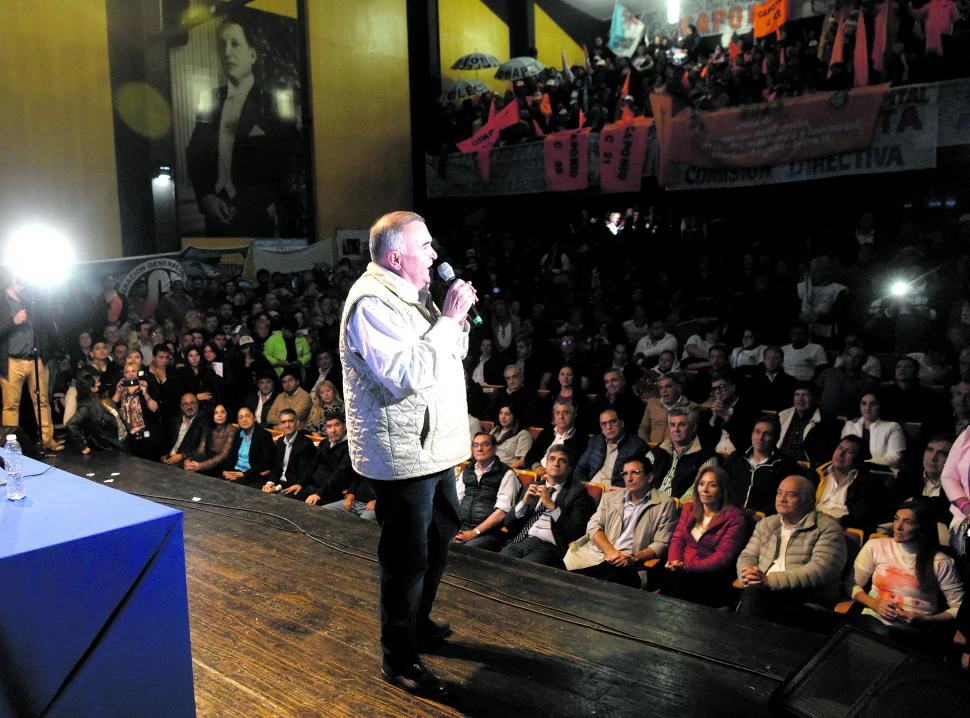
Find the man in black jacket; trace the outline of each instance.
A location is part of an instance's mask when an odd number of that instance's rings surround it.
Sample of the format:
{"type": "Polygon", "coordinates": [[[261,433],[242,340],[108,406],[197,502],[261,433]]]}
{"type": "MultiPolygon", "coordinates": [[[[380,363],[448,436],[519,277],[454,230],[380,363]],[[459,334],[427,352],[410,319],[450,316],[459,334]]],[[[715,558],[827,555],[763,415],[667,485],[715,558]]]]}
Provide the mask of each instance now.
{"type": "Polygon", "coordinates": [[[280,411],[279,427],[285,434],[276,441],[273,468],[262,489],[269,494],[279,490],[283,494],[296,498],[308,482],[315,463],[316,450],[312,441],[300,432],[295,410],[284,409],[280,411]]]}
{"type": "Polygon", "coordinates": [[[549,450],[556,445],[563,445],[569,448],[572,456],[582,456],[588,443],[588,437],[576,424],[577,415],[576,408],[568,399],[558,399],[554,402],[552,412],[553,424],[542,429],[526,456],[524,465],[540,475],[545,472],[546,457],[549,450]]]}
{"type": "Polygon", "coordinates": [[[777,448],[780,427],[776,416],[765,414],[756,419],[751,435],[751,447],[745,451],[738,450],[731,454],[724,463],[731,480],[735,499],[741,507],[769,515],[775,513],[775,497],[779,485],[786,476],[801,473],[797,463],[777,448]]]}
{"type": "Polygon", "coordinates": [[[317,449],[315,465],[310,476],[309,483],[298,496],[309,505],[326,504],[341,500],[356,476],[349,455],[344,414],[336,414],[327,418],[325,425],[326,440],[321,441],[317,449]]]}
{"type": "Polygon", "coordinates": [[[593,502],[584,486],[570,479],[570,468],[571,460],[567,449],[557,447],[549,453],[544,481],[537,481],[530,485],[522,498],[505,519],[512,540],[501,550],[503,555],[554,567],[564,568],[562,561],[569,544],[584,533],[588,521],[594,510],[593,502]]]}
{"type": "Polygon", "coordinates": [[[196,449],[206,429],[208,419],[199,414],[199,402],[193,393],[187,393],[182,396],[180,401],[181,413],[167,428],[167,433],[164,439],[164,445],[171,448],[161,459],[162,463],[169,465],[180,465],[183,460],[196,449]]]}

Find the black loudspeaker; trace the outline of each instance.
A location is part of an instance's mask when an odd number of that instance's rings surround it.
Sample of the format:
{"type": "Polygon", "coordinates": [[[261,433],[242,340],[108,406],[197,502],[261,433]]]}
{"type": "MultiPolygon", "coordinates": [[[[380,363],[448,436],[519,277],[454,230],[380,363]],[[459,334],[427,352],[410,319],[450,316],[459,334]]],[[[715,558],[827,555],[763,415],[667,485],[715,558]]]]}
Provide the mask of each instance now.
{"type": "Polygon", "coordinates": [[[970,711],[970,683],[967,676],[943,664],[913,655],[877,637],[852,627],[845,627],[826,641],[822,648],[798,672],[775,691],[771,701],[772,715],[805,718],[841,718],[845,717],[890,718],[897,716],[908,718],[964,718],[970,711]]]}

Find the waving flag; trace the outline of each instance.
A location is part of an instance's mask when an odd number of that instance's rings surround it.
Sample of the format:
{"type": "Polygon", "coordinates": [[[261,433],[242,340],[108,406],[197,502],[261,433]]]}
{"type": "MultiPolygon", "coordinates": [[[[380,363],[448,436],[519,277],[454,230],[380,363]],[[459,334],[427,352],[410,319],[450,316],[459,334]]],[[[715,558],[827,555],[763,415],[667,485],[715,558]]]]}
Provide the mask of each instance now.
{"type": "Polygon", "coordinates": [[[632,57],[645,32],[645,24],[631,12],[625,8],[618,1],[614,8],[610,32],[608,47],[616,56],[632,57]]]}

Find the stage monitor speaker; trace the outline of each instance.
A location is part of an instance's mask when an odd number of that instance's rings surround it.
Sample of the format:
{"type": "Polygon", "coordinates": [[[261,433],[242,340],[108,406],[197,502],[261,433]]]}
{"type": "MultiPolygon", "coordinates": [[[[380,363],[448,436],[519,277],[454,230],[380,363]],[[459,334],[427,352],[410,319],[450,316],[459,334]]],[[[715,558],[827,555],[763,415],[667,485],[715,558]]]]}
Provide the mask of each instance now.
{"type": "Polygon", "coordinates": [[[845,627],[830,638],[805,666],[779,688],[772,697],[772,715],[806,718],[890,718],[896,716],[908,718],[954,718],[966,716],[970,710],[970,684],[966,675],[946,665],[911,654],[877,637],[852,627],[845,627]]]}

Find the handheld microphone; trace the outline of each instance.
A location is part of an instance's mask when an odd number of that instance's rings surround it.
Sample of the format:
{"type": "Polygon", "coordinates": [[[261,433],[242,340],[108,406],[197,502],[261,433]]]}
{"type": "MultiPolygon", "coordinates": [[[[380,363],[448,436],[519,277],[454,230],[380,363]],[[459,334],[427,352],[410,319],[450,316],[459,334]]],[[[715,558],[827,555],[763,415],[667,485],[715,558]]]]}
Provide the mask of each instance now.
{"type": "MultiPolygon", "coordinates": [[[[449,286],[457,280],[455,273],[450,264],[446,262],[443,262],[437,266],[437,272],[440,278],[449,286]]],[[[467,313],[467,319],[475,326],[483,326],[483,318],[472,304],[467,313]]]]}

